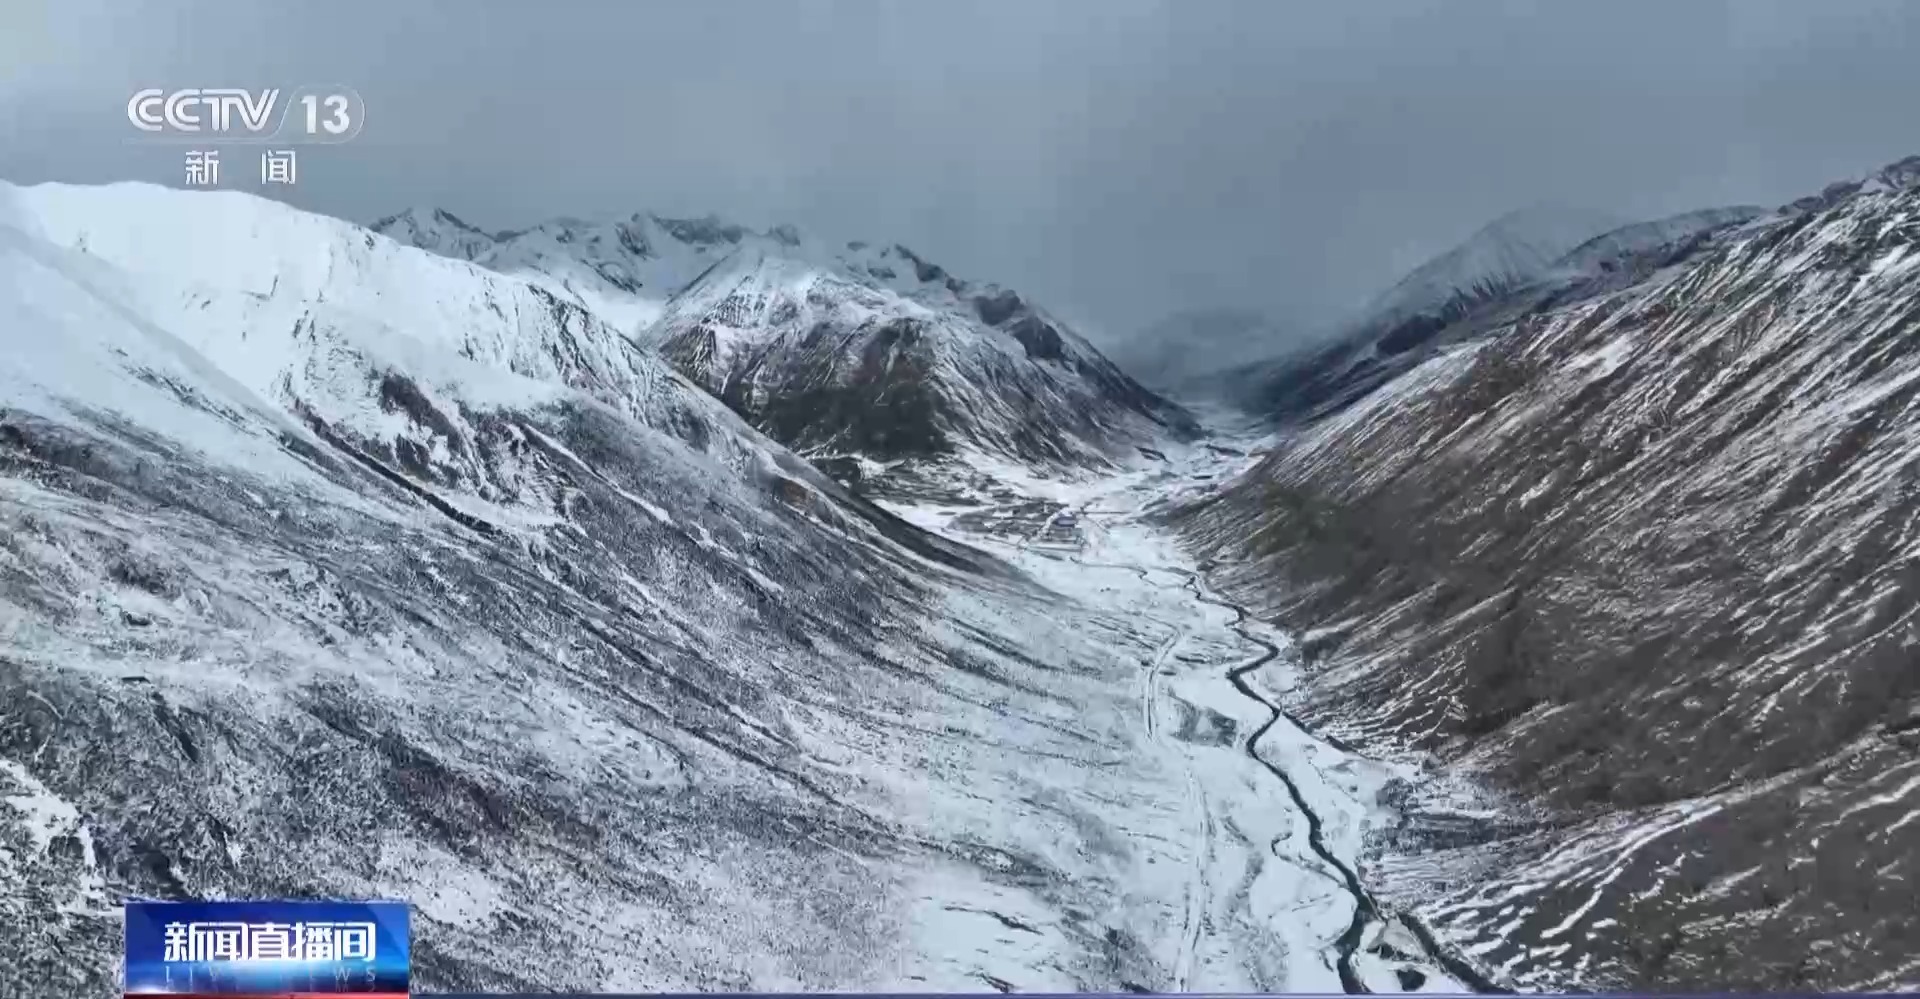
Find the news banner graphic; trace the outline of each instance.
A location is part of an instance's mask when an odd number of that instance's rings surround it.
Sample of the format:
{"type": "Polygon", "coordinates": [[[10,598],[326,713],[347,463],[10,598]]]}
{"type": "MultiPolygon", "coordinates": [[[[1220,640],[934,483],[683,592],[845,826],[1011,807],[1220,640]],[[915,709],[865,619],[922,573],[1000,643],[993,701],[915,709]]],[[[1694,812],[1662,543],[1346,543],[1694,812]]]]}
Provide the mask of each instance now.
{"type": "Polygon", "coordinates": [[[163,995],[187,999],[269,999],[345,995],[393,999],[406,999],[409,993],[410,945],[409,906],[403,902],[279,901],[135,902],[125,905],[125,997],[163,995]]]}
{"type": "Polygon", "coordinates": [[[125,115],[136,132],[128,141],[186,144],[197,147],[185,153],[185,180],[189,187],[216,187],[221,185],[220,145],[273,146],[258,153],[260,185],[295,185],[297,176],[297,145],[336,145],[353,140],[364,126],[365,104],[356,91],[348,87],[302,87],[291,90],[230,88],[141,89],[129,97],[125,115]]]}

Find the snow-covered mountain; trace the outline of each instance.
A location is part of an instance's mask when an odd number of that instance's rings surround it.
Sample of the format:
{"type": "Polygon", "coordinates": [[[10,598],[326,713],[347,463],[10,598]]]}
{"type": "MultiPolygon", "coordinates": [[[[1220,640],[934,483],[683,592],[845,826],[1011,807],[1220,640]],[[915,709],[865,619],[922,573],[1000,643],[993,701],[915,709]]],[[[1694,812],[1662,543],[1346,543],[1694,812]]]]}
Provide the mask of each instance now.
{"type": "MultiPolygon", "coordinates": [[[[976,988],[997,981],[1062,991],[1163,987],[1179,978],[1188,866],[1162,854],[1191,828],[1190,778],[1137,728],[1138,668],[1160,637],[1129,618],[1043,592],[1000,560],[918,529],[842,489],[591,313],[543,287],[256,197],[131,185],[0,187],[0,704],[0,994],[28,999],[116,996],[121,897],[403,897],[414,902],[415,981],[446,991],[976,988]]],[[[1292,980],[1324,989],[1333,976],[1309,949],[1292,980]]],[[[1336,892],[1320,920],[1348,919],[1336,892]]]]}
{"type": "Polygon", "coordinates": [[[1244,405],[1285,422],[1315,419],[1355,401],[1393,377],[1416,366],[1436,348],[1495,326],[1541,300],[1597,281],[1613,283],[1689,251],[1707,232],[1761,215],[1758,208],[1735,207],[1691,212],[1652,222],[1625,224],[1611,215],[1577,210],[1538,208],[1511,213],[1489,224],[1462,244],[1420,266],[1372,302],[1331,341],[1236,372],[1230,382],[1244,405]]]}
{"type": "Polygon", "coordinates": [[[488,233],[442,209],[416,208],[375,221],[370,229],[401,242],[526,280],[603,317],[631,337],[656,320],[665,304],[677,291],[749,238],[778,240],[794,236],[788,229],[759,234],[715,218],[677,219],[638,213],[626,218],[596,221],[561,218],[527,229],[488,233]]]}
{"type": "Polygon", "coordinates": [[[1738,209],[1614,233],[1563,258],[1572,281],[1512,299],[1505,319],[1433,354],[1322,421],[1289,429],[1256,468],[1183,516],[1192,541],[1217,561],[1216,584],[1301,635],[1309,675],[1290,700],[1299,718],[1379,754],[1410,746],[1441,754],[1447,776],[1498,792],[1477,801],[1439,794],[1445,779],[1406,789],[1413,817],[1383,848],[1427,847],[1375,870],[1387,896],[1412,902],[1496,976],[1522,986],[1649,991],[1858,991],[1914,987],[1920,858],[1920,322],[1920,158],[1761,216],[1738,209]]]}
{"type": "Polygon", "coordinates": [[[1623,228],[1627,221],[1610,214],[1563,206],[1543,205],[1513,211],[1487,224],[1465,240],[1414,269],[1351,316],[1321,330],[1281,330],[1267,317],[1239,310],[1203,310],[1169,316],[1114,352],[1130,370],[1164,372],[1154,384],[1193,397],[1221,398],[1258,413],[1290,419],[1319,413],[1358,396],[1410,363],[1445,330],[1524,289],[1536,286],[1566,271],[1562,259],[1582,245],[1623,228]]]}
{"type": "Polygon", "coordinates": [[[1354,322],[1358,327],[1387,330],[1423,317],[1440,318],[1465,312],[1478,302],[1499,296],[1548,274],[1561,257],[1593,238],[1627,225],[1631,221],[1611,214],[1563,206],[1536,206],[1512,211],[1487,224],[1459,244],[1418,267],[1367,305],[1354,322]]]}
{"type": "Polygon", "coordinates": [[[831,247],[786,226],[759,233],[713,219],[673,220],[644,215],[598,224],[567,220],[489,238],[444,212],[415,211],[380,220],[375,229],[418,246],[530,280],[633,332],[685,374],[770,435],[817,458],[851,456],[882,460],[980,453],[1045,465],[1096,465],[1195,431],[1190,416],[1135,382],[1068,327],[1009,289],[963,281],[902,246],[857,243],[831,247]]]}
{"type": "Polygon", "coordinates": [[[798,258],[791,250],[756,246],[735,252],[674,299],[648,335],[668,361],[770,434],[812,456],[859,455],[883,460],[977,453],[1048,465],[1096,465],[1195,430],[1187,414],[1135,383],[1071,330],[1011,292],[936,277],[909,292],[894,287],[900,272],[887,264],[888,277],[874,278],[871,263],[862,272],[798,258]]]}

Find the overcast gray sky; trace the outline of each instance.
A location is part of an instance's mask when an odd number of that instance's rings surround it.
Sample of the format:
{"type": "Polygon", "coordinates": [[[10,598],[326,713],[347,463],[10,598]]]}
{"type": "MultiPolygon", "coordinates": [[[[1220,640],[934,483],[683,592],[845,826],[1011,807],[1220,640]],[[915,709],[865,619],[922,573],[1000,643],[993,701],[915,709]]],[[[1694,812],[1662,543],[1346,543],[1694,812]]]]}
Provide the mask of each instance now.
{"type": "Polygon", "coordinates": [[[1011,283],[1100,334],[1129,332],[1176,308],[1251,305],[1303,326],[1326,319],[1509,208],[1552,201],[1645,216],[1722,203],[1776,203],[1920,150],[1920,4],[1903,0],[1617,0],[1528,4],[1495,0],[834,0],[324,0],[0,0],[0,179],[179,182],[180,150],[126,145],[125,99],[138,87],[353,85],[369,104],[366,130],[351,145],[304,151],[293,202],[362,222],[412,204],[441,205],[489,229],[565,214],[717,212],[758,227],[787,220],[829,237],[901,241],[963,276],[1011,283]]]}

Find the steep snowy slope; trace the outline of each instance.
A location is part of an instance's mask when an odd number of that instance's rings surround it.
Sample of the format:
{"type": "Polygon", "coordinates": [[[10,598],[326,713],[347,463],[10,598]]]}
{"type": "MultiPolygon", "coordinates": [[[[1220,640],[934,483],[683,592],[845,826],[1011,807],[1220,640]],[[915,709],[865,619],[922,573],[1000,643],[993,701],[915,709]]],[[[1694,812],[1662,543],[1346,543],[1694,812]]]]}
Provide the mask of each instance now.
{"type": "Polygon", "coordinates": [[[444,210],[417,208],[378,220],[370,228],[393,239],[442,255],[470,261],[494,271],[527,280],[608,320],[624,333],[631,336],[653,322],[672,295],[754,233],[717,219],[668,219],[642,213],[621,219],[596,222],[562,218],[529,229],[489,234],[444,210]]]}
{"type": "Polygon", "coordinates": [[[904,247],[854,243],[831,247],[786,226],[760,233],[714,219],[670,220],[644,215],[605,225],[562,220],[522,232],[501,234],[476,250],[472,228],[444,213],[414,211],[382,220],[374,227],[413,244],[527,278],[629,330],[764,431],[811,456],[887,460],[981,453],[1043,465],[1096,465],[1195,431],[1190,416],[1136,383],[1078,335],[1008,289],[963,281],[904,247]]]}
{"type": "MultiPolygon", "coordinates": [[[[113,293],[139,316],[160,326],[259,398],[375,442],[405,461],[415,453],[391,440],[412,390],[397,386],[368,391],[389,370],[443,377],[484,399],[490,369],[538,382],[517,388],[540,402],[548,386],[576,388],[636,419],[737,452],[743,439],[710,430],[717,413],[694,393],[673,386],[676,376],[594,315],[539,288],[466,264],[426,256],[337,220],[294,212],[275,212],[256,199],[227,194],[189,199],[128,183],[100,188],[43,185],[14,195],[38,237],[103,264],[141,275],[113,293]]],[[[467,475],[484,495],[489,484],[470,436],[454,412],[449,427],[431,427],[443,417],[421,417],[444,441],[427,434],[414,442],[440,464],[433,476],[456,486],[467,475]]]]}
{"type": "MultiPolygon", "coordinates": [[[[1413,899],[1493,973],[1521,983],[1687,990],[1846,990],[1913,985],[1920,868],[1920,446],[1920,175],[1911,162],[1762,220],[1708,219],[1702,244],[1623,286],[1525,314],[1415,367],[1349,409],[1288,435],[1254,471],[1184,517],[1193,540],[1219,562],[1216,583],[1303,633],[1312,680],[1293,693],[1298,713],[1368,747],[1416,744],[1441,752],[1460,776],[1487,779],[1507,800],[1467,809],[1421,792],[1399,845],[1430,845],[1426,857],[1382,871],[1391,894],[1413,899]]],[[[1672,245],[1672,232],[1633,245],[1672,245]]]]}
{"type": "Polygon", "coordinates": [[[426,989],[466,991],[1019,987],[1111,991],[1174,981],[1185,883],[1164,844],[1185,842],[1188,777],[1135,730],[1137,669],[1158,637],[1040,591],[994,559],[912,529],[842,490],[578,306],[533,285],[240,193],[0,185],[0,730],[0,995],[33,999],[114,996],[121,897],[370,896],[413,900],[416,980],[426,989]]]}
{"type": "Polygon", "coordinates": [[[1374,302],[1342,335],[1327,345],[1237,374],[1231,382],[1245,405],[1285,422],[1316,419],[1341,408],[1423,361],[1437,347],[1482,333],[1552,299],[1561,301],[1621,285],[1690,251],[1708,232],[1761,215],[1759,209],[1739,207],[1692,212],[1657,221],[1622,225],[1610,216],[1576,211],[1536,209],[1505,215],[1456,248],[1417,269],[1374,302]]]}

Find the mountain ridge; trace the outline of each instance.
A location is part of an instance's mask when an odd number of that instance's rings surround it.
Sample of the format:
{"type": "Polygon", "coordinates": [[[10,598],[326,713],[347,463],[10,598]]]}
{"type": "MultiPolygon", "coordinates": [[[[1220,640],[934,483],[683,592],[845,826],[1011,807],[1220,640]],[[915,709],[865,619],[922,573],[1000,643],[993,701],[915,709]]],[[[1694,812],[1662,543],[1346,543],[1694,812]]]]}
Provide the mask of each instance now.
{"type": "Polygon", "coordinates": [[[1333,340],[1308,346],[1234,373],[1228,387],[1243,407],[1282,423],[1322,419],[1417,365],[1437,348],[1488,330],[1539,302],[1598,292],[1601,286],[1684,257],[1709,231],[1750,221],[1763,213],[1757,208],[1733,207],[1690,211],[1656,220],[1600,227],[1611,215],[1548,212],[1538,238],[1509,239],[1516,231],[1525,234],[1541,216],[1535,211],[1510,212],[1479,230],[1465,242],[1419,266],[1378,297],[1333,340]]]}
{"type": "MultiPolygon", "coordinates": [[[[637,213],[626,220],[586,224],[562,220],[502,235],[471,254],[477,264],[542,285],[630,329],[633,337],[774,437],[824,459],[945,460],[967,450],[1049,468],[1101,467],[1138,457],[1136,449],[1199,432],[1185,411],[1141,386],[1069,327],[1008,287],[964,281],[901,244],[825,244],[788,225],[757,232],[713,218],[677,221],[637,213]]],[[[381,219],[375,227],[434,252],[466,253],[476,247],[463,223],[415,211],[381,219]]]]}
{"type": "Polygon", "coordinates": [[[1459,243],[1418,266],[1363,307],[1353,324],[1361,327],[1392,326],[1423,314],[1438,314],[1461,309],[1463,302],[1495,296],[1543,276],[1558,259],[1590,239],[1632,223],[1613,214],[1566,206],[1543,204],[1512,210],[1488,222],[1459,243]]]}

